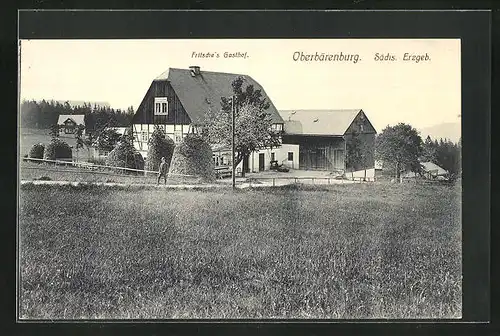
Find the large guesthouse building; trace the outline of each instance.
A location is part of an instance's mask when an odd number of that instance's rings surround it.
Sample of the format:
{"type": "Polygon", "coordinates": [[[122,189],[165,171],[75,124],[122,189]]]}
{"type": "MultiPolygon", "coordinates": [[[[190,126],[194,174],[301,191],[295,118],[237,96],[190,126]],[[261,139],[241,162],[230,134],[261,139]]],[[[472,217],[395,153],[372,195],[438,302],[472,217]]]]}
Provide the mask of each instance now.
{"type": "MultiPolygon", "coordinates": [[[[205,71],[201,71],[200,67],[193,66],[188,69],[170,68],[153,80],[134,116],[132,121],[133,125],[134,143],[137,150],[146,158],[148,149],[148,141],[154,130],[155,125],[160,126],[173,141],[178,144],[189,132],[199,133],[204,126],[206,114],[210,109],[217,110],[221,107],[220,103],[222,97],[228,97],[233,94],[232,85],[233,81],[239,77],[243,78],[245,85],[253,85],[255,90],[261,90],[262,96],[268,100],[270,104],[268,111],[272,118],[273,126],[276,130],[283,130],[283,120],[272,101],[267,95],[261,85],[251,77],[247,75],[205,71]]],[[[238,169],[245,169],[247,172],[265,170],[269,169],[271,160],[276,160],[284,164],[294,167],[298,167],[298,146],[294,145],[280,147],[279,154],[276,149],[264,149],[251,154],[246,162],[241,162],[238,169]],[[287,152],[282,154],[283,149],[287,152]]],[[[216,165],[231,165],[228,149],[214,146],[214,161],[216,165]]]]}
{"type": "MultiPolygon", "coordinates": [[[[170,68],[152,81],[132,120],[133,125],[134,145],[143,157],[147,159],[148,142],[157,124],[175,143],[179,143],[188,133],[200,133],[204,126],[208,110],[220,110],[221,97],[229,97],[233,94],[232,83],[238,77],[244,78],[244,86],[253,85],[254,89],[260,91],[270,104],[268,111],[271,117],[274,129],[282,131],[282,145],[276,148],[262,149],[251,154],[247,161],[239,163],[237,171],[256,172],[270,169],[271,161],[295,169],[310,169],[346,172],[346,152],[351,135],[355,132],[360,134],[360,138],[364,143],[363,147],[369,158],[368,162],[373,161],[375,130],[362,110],[288,110],[278,111],[274,104],[261,85],[248,75],[203,71],[197,66],[192,66],[187,69],[170,68]]],[[[214,162],[216,166],[230,166],[231,156],[228,148],[213,146],[214,162]]],[[[374,168],[374,163],[368,168],[374,168]]]]}

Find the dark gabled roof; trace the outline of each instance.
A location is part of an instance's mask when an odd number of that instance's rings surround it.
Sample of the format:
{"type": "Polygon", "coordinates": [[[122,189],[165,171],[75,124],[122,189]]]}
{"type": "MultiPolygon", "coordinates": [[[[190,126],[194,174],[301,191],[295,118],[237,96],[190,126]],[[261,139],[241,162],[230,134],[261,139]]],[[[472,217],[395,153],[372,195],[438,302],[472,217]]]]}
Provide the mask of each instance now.
{"type": "Polygon", "coordinates": [[[159,81],[168,80],[175,91],[180,101],[193,123],[201,125],[204,121],[205,115],[209,108],[216,109],[220,109],[221,97],[228,97],[232,95],[232,83],[234,79],[241,76],[245,81],[244,86],[249,85],[253,85],[255,90],[261,90],[262,96],[265,97],[270,104],[269,111],[274,123],[284,123],[276,108],[271,100],[267,95],[261,85],[251,77],[247,75],[205,71],[201,69],[199,74],[193,77],[189,69],[170,68],[155,79],[155,81],[159,81]]]}
{"type": "Polygon", "coordinates": [[[279,112],[284,121],[284,130],[286,134],[301,135],[313,135],[336,136],[343,136],[356,117],[362,110],[360,109],[341,109],[339,110],[280,110],[279,112]]]}

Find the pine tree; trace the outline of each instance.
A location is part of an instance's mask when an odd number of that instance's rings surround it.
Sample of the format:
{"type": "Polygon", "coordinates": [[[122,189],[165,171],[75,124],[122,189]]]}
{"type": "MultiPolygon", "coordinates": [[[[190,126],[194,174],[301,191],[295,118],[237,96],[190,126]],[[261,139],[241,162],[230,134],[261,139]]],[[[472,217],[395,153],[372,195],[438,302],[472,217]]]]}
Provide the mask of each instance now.
{"type": "Polygon", "coordinates": [[[433,142],[429,135],[427,137],[423,145],[423,148],[421,160],[424,162],[435,162],[436,160],[436,149],[435,142],[433,142]]]}

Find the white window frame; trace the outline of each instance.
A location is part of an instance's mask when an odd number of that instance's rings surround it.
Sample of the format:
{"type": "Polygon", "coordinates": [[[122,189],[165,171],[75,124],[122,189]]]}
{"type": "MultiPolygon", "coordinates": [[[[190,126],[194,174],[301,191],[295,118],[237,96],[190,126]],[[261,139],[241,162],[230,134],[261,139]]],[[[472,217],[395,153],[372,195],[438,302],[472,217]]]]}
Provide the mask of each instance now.
{"type": "Polygon", "coordinates": [[[280,123],[276,123],[272,124],[272,130],[277,131],[282,131],[283,129],[283,125],[280,123]]]}
{"type": "Polygon", "coordinates": [[[148,140],[148,132],[146,131],[142,131],[141,134],[141,141],[143,142],[147,142],[148,140]]]}
{"type": "Polygon", "coordinates": [[[155,97],[154,100],[154,115],[157,115],[168,116],[168,98],[166,97],[155,97]]]}

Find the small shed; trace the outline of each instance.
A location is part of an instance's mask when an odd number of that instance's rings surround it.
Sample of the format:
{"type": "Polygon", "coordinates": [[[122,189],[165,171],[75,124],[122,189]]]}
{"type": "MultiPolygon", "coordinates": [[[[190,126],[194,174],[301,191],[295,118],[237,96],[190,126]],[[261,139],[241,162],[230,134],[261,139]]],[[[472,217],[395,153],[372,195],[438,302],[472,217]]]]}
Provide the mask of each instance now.
{"type": "Polygon", "coordinates": [[[422,168],[422,170],[424,174],[427,178],[434,178],[432,179],[441,178],[447,178],[449,174],[449,172],[444,169],[436,164],[432,162],[421,162],[420,164],[422,168]]]}

